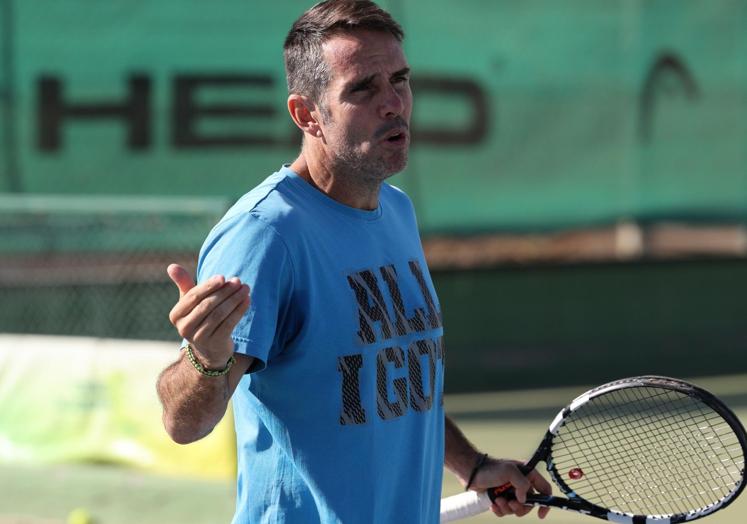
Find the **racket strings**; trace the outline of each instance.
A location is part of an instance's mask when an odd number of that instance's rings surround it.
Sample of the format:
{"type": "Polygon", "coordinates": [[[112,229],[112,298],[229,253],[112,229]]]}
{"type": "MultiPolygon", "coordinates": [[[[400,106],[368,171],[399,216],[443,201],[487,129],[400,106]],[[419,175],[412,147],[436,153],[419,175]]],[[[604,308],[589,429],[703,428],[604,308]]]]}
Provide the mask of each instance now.
{"type": "MultiPolygon", "coordinates": [[[[628,464],[628,454],[632,452],[636,458],[641,451],[640,446],[634,446],[635,443],[627,442],[627,446],[623,448],[617,448],[613,451],[603,446],[601,449],[610,454],[612,459],[617,458],[617,461],[612,460],[610,466],[617,467],[623,470],[628,476],[633,475],[638,481],[639,487],[646,488],[659,492],[656,477],[652,477],[652,471],[662,471],[666,469],[665,473],[678,474],[681,461],[671,461],[668,450],[666,456],[662,456],[662,451],[666,451],[668,447],[682,445],[686,440],[680,438],[682,442],[672,439],[673,431],[672,423],[663,425],[665,439],[658,443],[658,448],[653,448],[643,441],[642,445],[655,452],[651,453],[646,469],[637,463],[628,464]],[[626,449],[625,453],[620,453],[618,449],[626,449]]],[[[650,416],[645,412],[638,417],[640,423],[651,424],[650,416]]],[[[684,480],[691,485],[698,480],[691,473],[684,480]]],[[[620,429],[619,425],[613,426],[613,430],[619,433],[620,429]]],[[[700,500],[704,505],[711,501],[707,499],[700,500]]],[[[640,499],[634,491],[631,498],[640,499]]],[[[693,453],[693,449],[689,448],[688,453],[693,453]]],[[[658,499],[662,498],[661,494],[657,494],[658,499]]],[[[692,501],[688,500],[689,504],[692,508],[692,501]]],[[[686,471],[690,471],[689,466],[686,471]]],[[[710,476],[715,479],[714,475],[710,476]]]]}
{"type": "MultiPolygon", "coordinates": [[[[602,446],[602,450],[606,453],[610,454],[613,459],[617,458],[617,461],[612,460],[610,465],[627,471],[628,475],[633,474],[639,481],[639,485],[645,488],[653,489],[657,488],[656,479],[651,477],[651,471],[657,470],[646,469],[642,468],[640,464],[634,464],[631,468],[627,463],[629,453],[634,453],[636,457],[640,451],[637,447],[632,446],[630,442],[628,442],[627,448],[616,448],[610,451],[609,447],[602,446]],[[618,449],[626,449],[631,448],[624,453],[620,453],[618,449]]],[[[666,468],[672,473],[678,473],[678,467],[676,463],[670,462],[668,456],[662,457],[660,452],[652,453],[648,466],[654,466],[661,469],[666,468]]],[[[672,424],[665,424],[666,436],[671,437],[672,424]]],[[[645,414],[639,417],[645,424],[650,424],[650,417],[645,414]]],[[[680,445],[680,442],[674,441],[670,438],[668,438],[667,446],[675,446],[680,445]]],[[[614,431],[619,433],[620,429],[619,424],[616,426],[612,426],[614,431]]],[[[659,449],[665,449],[660,443],[659,449]]],[[[635,492],[633,492],[634,498],[640,498],[635,496],[635,492]]],[[[689,479],[691,483],[693,479],[689,479]]]]}
{"type": "MultiPolygon", "coordinates": [[[[666,442],[671,446],[683,446],[686,451],[694,454],[690,457],[710,467],[710,463],[700,459],[698,452],[708,453],[719,447],[715,445],[706,446],[702,445],[713,437],[705,436],[705,440],[694,441],[676,432],[677,428],[674,424],[662,422],[661,426],[664,431],[666,442]],[[698,444],[700,449],[695,449],[694,444],[698,444]]],[[[629,465],[629,454],[638,451],[630,446],[623,454],[619,452],[620,447],[611,448],[601,441],[599,449],[609,454],[609,458],[611,462],[616,458],[620,459],[618,466],[623,468],[629,465]]],[[[651,461],[662,467],[668,468],[677,471],[677,469],[670,466],[671,455],[664,456],[655,449],[651,456],[651,461]]],[[[610,429],[618,433],[623,428],[620,424],[610,423],[610,429]]],[[[649,424],[655,422],[648,416],[642,416],[639,422],[649,424]]],[[[705,426],[698,426],[716,430],[715,422],[706,421],[705,426]]],[[[720,417],[711,411],[710,416],[717,422],[722,421],[720,417]]],[[[723,422],[722,426],[730,432],[729,426],[723,422]]],[[[665,451],[668,449],[662,446],[659,451],[665,451]]],[[[709,470],[713,474],[717,470],[709,470]]],[[[712,452],[709,457],[713,457],[712,452]]],[[[730,459],[721,459],[727,461],[730,459]]]]}
{"type": "Polygon", "coordinates": [[[680,514],[707,507],[727,497],[742,480],[744,457],[739,440],[727,422],[709,407],[683,393],[663,388],[637,387],[615,390],[595,398],[578,408],[558,431],[553,443],[552,460],[557,473],[575,493],[594,504],[637,515],[667,515],[680,514]],[[570,479],[564,475],[572,470],[583,471],[581,478],[570,479]]]}
{"type": "MultiPolygon", "coordinates": [[[[650,424],[655,422],[659,423],[664,432],[663,433],[665,439],[671,445],[685,445],[688,451],[698,451],[693,447],[693,443],[700,443],[700,451],[708,452],[719,447],[717,446],[704,446],[703,443],[713,437],[705,437],[705,441],[696,441],[687,438],[687,435],[679,434],[674,431],[678,427],[671,423],[662,422],[658,420],[654,420],[646,413],[638,413],[640,419],[638,422],[646,424],[650,424]],[[678,436],[678,440],[674,439],[678,436]]],[[[610,421],[610,428],[614,433],[619,433],[621,429],[627,428],[629,421],[620,422],[610,421]]],[[[706,425],[701,427],[705,427],[709,429],[715,429],[715,425],[712,422],[706,421],[706,425]]],[[[711,411],[710,414],[716,421],[723,421],[720,417],[711,411]]],[[[610,453],[614,455],[621,455],[615,452],[615,448],[611,448],[610,453]]],[[[725,423],[721,425],[729,431],[731,430],[725,423]]],[[[671,410],[674,415],[681,414],[676,411],[671,410]]],[[[601,449],[605,448],[604,442],[601,442],[601,449]]],[[[627,452],[622,456],[627,456],[627,452]]],[[[669,458],[668,454],[665,458],[669,458]]],[[[620,413],[615,416],[620,416],[620,413]]]]}
{"type": "MultiPolygon", "coordinates": [[[[623,467],[621,473],[635,478],[637,482],[620,485],[608,486],[604,492],[617,502],[613,504],[607,504],[636,514],[651,513],[675,513],[678,509],[683,511],[689,507],[705,506],[711,501],[707,498],[698,498],[699,493],[686,495],[686,499],[697,498],[697,504],[692,500],[679,500],[685,502],[685,506],[671,505],[672,499],[658,489],[661,480],[650,474],[650,470],[639,467],[633,467],[626,470],[623,467]],[[619,502],[621,498],[628,504],[635,503],[639,505],[641,509],[633,507],[621,507],[619,502]],[[640,495],[642,493],[649,494],[657,499],[656,506],[652,505],[651,501],[640,495]],[[652,511],[653,507],[660,508],[663,503],[667,506],[664,510],[652,511]]],[[[605,497],[597,492],[595,496],[584,494],[586,498],[594,498],[599,499],[605,497]]],[[[655,467],[659,467],[662,465],[660,461],[655,467]]],[[[692,483],[693,479],[684,479],[692,483]]],[[[578,486],[575,491],[580,491],[578,486]]],[[[596,488],[596,484],[591,487],[596,488]]]]}
{"type": "MultiPolygon", "coordinates": [[[[638,482],[622,486],[614,485],[608,488],[607,492],[625,495],[625,500],[636,501],[645,501],[639,494],[648,492],[658,493],[659,479],[651,471],[669,475],[679,475],[683,481],[695,486],[701,480],[699,472],[693,473],[689,462],[662,454],[662,450],[666,450],[666,446],[660,446],[659,450],[654,449],[645,465],[635,461],[631,461],[631,454],[635,458],[640,450],[640,446],[629,445],[628,449],[617,447],[611,448],[602,444],[598,450],[607,455],[607,462],[603,464],[591,461],[590,465],[596,467],[615,468],[619,475],[634,479],[638,482]],[[624,453],[619,451],[625,449],[624,453]],[[683,475],[683,471],[688,472],[683,475]]],[[[734,481],[734,472],[718,477],[710,463],[699,459],[700,465],[710,469],[704,470],[711,473],[711,479],[717,482],[720,487],[724,478],[728,481],[734,481]]],[[[712,496],[706,492],[705,497],[697,498],[700,493],[686,495],[686,499],[698,498],[698,502],[695,506],[692,500],[686,500],[686,507],[705,506],[712,502],[712,496]]],[[[665,443],[668,446],[677,446],[682,444],[672,439],[665,443]]],[[[658,499],[667,501],[665,493],[656,495],[658,499]]],[[[700,451],[690,448],[687,453],[697,453],[700,451]]],[[[646,507],[650,509],[651,504],[647,504],[646,507]]],[[[683,511],[688,508],[681,507],[683,511]]],[[[556,455],[556,461],[560,460],[556,455]]]]}

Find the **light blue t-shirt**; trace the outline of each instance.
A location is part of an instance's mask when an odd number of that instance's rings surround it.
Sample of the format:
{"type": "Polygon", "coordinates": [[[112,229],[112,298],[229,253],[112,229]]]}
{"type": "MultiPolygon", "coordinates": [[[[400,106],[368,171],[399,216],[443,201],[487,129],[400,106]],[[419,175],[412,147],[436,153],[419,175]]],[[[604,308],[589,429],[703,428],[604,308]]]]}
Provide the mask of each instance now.
{"type": "Polygon", "coordinates": [[[237,503],[234,523],[437,523],[443,466],[444,418],[442,402],[444,351],[440,308],[422,251],[412,204],[403,192],[384,183],[378,209],[369,212],[342,205],[317,190],[285,166],[239,200],[211,232],[200,253],[198,277],[201,281],[213,275],[238,276],[251,287],[252,305],[233,333],[236,351],[258,359],[251,372],[242,379],[233,397],[238,456],[237,503]]]}

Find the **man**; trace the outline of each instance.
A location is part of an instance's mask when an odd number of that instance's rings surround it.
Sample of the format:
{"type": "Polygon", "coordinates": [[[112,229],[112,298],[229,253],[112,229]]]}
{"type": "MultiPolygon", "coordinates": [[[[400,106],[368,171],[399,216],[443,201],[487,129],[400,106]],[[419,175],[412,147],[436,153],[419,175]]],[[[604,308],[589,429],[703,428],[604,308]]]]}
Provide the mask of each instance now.
{"type": "Polygon", "coordinates": [[[167,269],[181,294],[169,318],[188,344],[178,360],[162,373],[158,385],[166,429],[176,442],[187,443],[207,435],[222,417],[232,396],[239,456],[235,523],[273,522],[324,523],[436,523],[438,518],[443,463],[471,490],[512,483],[518,500],[496,502],[494,513],[524,515],[531,510],[519,502],[531,488],[549,494],[551,486],[535,471],[524,477],[513,462],[487,458],[473,447],[442,411],[444,346],[439,304],[425,263],[411,202],[404,194],[383,181],[406,166],[411,112],[410,70],[402,49],[403,30],[388,14],[369,1],[329,0],[309,9],[293,26],[284,44],[289,93],[287,111],[304,136],[300,156],[241,198],[211,232],[200,253],[197,286],[184,269],[174,264],[167,269]]]}

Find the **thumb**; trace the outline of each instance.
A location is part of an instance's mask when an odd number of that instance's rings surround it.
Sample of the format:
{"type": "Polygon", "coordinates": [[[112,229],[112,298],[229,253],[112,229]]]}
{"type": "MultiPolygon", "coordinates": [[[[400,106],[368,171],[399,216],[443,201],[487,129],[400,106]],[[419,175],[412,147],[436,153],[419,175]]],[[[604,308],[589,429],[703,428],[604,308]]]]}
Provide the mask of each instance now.
{"type": "Polygon", "coordinates": [[[179,264],[170,264],[167,268],[167,273],[179,290],[180,298],[187,292],[195,286],[195,284],[189,272],[179,264]]]}

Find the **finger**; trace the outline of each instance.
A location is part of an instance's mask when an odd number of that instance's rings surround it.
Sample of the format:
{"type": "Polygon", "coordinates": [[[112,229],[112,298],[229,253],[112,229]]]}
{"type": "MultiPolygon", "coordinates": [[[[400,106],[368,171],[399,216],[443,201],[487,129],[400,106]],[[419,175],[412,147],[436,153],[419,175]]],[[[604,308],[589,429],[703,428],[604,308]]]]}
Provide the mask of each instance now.
{"type": "Polygon", "coordinates": [[[188,271],[179,264],[170,264],[167,268],[167,273],[171,279],[176,285],[179,290],[180,298],[196,285],[188,271]]]}
{"type": "MultiPolygon", "coordinates": [[[[190,315],[204,301],[212,295],[220,291],[226,282],[223,276],[215,275],[206,281],[194,286],[181,296],[177,303],[172,309],[169,315],[172,324],[178,327],[177,321],[190,315]]],[[[210,311],[201,310],[202,317],[210,311]]],[[[239,284],[233,284],[235,290],[239,284]]]]}
{"type": "Polygon", "coordinates": [[[529,479],[516,467],[512,467],[508,472],[509,481],[514,488],[514,492],[515,498],[519,503],[524,504],[526,501],[526,496],[532,485],[529,479]]]}
{"type": "MultiPolygon", "coordinates": [[[[203,285],[198,285],[187,293],[172,310],[172,322],[183,337],[189,339],[194,336],[197,331],[207,329],[204,325],[212,311],[239,289],[241,285],[236,278],[217,287],[221,276],[216,283],[212,279],[203,285]],[[213,290],[209,294],[205,294],[210,290],[213,290]]],[[[209,333],[213,332],[215,327],[223,318],[219,318],[217,323],[213,319],[213,325],[209,327],[209,333]]]]}
{"type": "MultiPolygon", "coordinates": [[[[221,337],[225,338],[230,335],[233,329],[243,313],[236,315],[236,310],[248,297],[248,286],[244,285],[238,287],[227,294],[221,293],[219,298],[215,298],[211,297],[205,301],[213,307],[205,317],[201,319],[200,323],[196,328],[195,335],[195,341],[198,342],[221,337]],[[228,322],[232,322],[229,328],[228,322]]],[[[228,282],[220,292],[224,292],[229,286],[228,282]]],[[[231,286],[236,282],[230,282],[231,286]]],[[[203,307],[202,303],[199,307],[203,307]]]]}
{"type": "Polygon", "coordinates": [[[240,300],[233,310],[220,324],[215,330],[213,334],[214,337],[225,337],[230,336],[236,326],[248,309],[251,303],[251,299],[248,286],[244,285],[242,287],[234,296],[240,300]]]}
{"type": "Polygon", "coordinates": [[[546,495],[552,495],[552,486],[540,473],[533,469],[527,476],[527,477],[534,488],[540,493],[546,495]]]}
{"type": "Polygon", "coordinates": [[[538,510],[538,516],[540,519],[544,519],[546,517],[550,510],[550,508],[545,506],[541,506],[538,510]]]}
{"type": "Polygon", "coordinates": [[[517,500],[508,501],[508,505],[512,513],[516,516],[521,517],[531,512],[534,506],[530,505],[526,505],[522,504],[517,500]]]}
{"type": "Polygon", "coordinates": [[[502,517],[511,513],[510,507],[508,506],[508,502],[504,499],[500,497],[496,498],[491,507],[491,511],[498,517],[502,517]]]}

